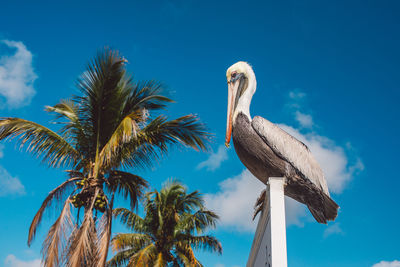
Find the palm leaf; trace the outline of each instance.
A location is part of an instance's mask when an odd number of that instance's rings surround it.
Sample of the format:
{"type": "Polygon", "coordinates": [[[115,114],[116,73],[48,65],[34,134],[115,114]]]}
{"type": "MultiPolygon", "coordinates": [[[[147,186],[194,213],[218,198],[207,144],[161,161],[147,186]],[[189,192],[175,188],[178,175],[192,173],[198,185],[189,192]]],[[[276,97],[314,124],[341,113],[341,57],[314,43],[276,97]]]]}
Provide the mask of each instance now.
{"type": "Polygon", "coordinates": [[[126,249],[128,250],[124,250],[117,252],[113,258],[108,261],[106,266],[111,267],[113,267],[126,266],[127,264],[137,251],[133,249],[126,249]]]}
{"type": "Polygon", "coordinates": [[[36,214],[33,220],[32,221],[29,231],[28,238],[28,246],[30,246],[36,234],[37,227],[38,227],[41,221],[43,215],[46,209],[47,208],[52,204],[53,200],[60,201],[65,193],[66,190],[71,186],[73,181],[79,180],[82,178],[72,178],[70,179],[69,179],[53,190],[51,191],[43,202],[42,205],[36,214]]]}
{"type": "Polygon", "coordinates": [[[108,167],[116,168],[121,165],[128,168],[131,167],[148,167],[153,166],[159,160],[161,156],[167,154],[169,146],[181,144],[196,149],[206,150],[206,146],[210,138],[210,134],[206,132],[205,126],[201,123],[199,121],[197,117],[193,115],[188,115],[177,119],[168,121],[165,116],[160,116],[151,121],[149,124],[138,132],[136,138],[133,138],[131,142],[122,145],[116,153],[110,157],[110,166],[108,167]]]}
{"type": "Polygon", "coordinates": [[[100,233],[98,237],[98,243],[96,244],[97,248],[97,251],[96,256],[97,260],[96,262],[97,266],[105,266],[107,259],[107,257],[109,246],[111,234],[112,220],[112,210],[114,198],[114,195],[113,195],[106,211],[103,215],[101,220],[100,223],[99,231],[100,233]]]}
{"type": "Polygon", "coordinates": [[[144,232],[145,230],[145,225],[146,223],[143,218],[129,210],[125,208],[118,208],[113,210],[113,213],[115,217],[120,217],[120,221],[125,225],[131,229],[140,232],[144,232]]]}
{"type": "Polygon", "coordinates": [[[194,247],[196,249],[207,250],[211,252],[216,252],[220,254],[222,254],[222,247],[220,243],[215,237],[206,235],[202,236],[195,236],[188,234],[181,233],[176,236],[176,239],[178,243],[187,244],[194,247]]]}
{"type": "Polygon", "coordinates": [[[59,252],[62,251],[63,241],[66,237],[66,233],[72,226],[72,222],[70,210],[70,201],[68,198],[64,205],[64,207],[59,217],[56,221],[51,227],[44,242],[42,250],[43,260],[44,267],[55,267],[59,266],[59,262],[60,258],[59,252]]]}
{"type": "Polygon", "coordinates": [[[129,199],[132,210],[136,207],[138,200],[142,197],[142,193],[144,189],[148,187],[148,182],[144,179],[139,176],[127,172],[119,171],[115,170],[110,172],[107,185],[109,190],[116,193],[121,194],[125,199],[129,199]]]}
{"type": "Polygon", "coordinates": [[[21,147],[28,143],[27,150],[37,156],[42,158],[42,161],[47,163],[52,167],[75,165],[80,158],[80,154],[61,136],[47,128],[39,124],[29,121],[17,118],[2,118],[0,121],[0,140],[8,138],[18,137],[21,147]]]}
{"type": "Polygon", "coordinates": [[[151,237],[147,234],[131,233],[133,234],[117,234],[112,240],[112,247],[114,252],[117,251],[124,250],[130,248],[137,252],[141,249],[149,245],[152,241],[151,237]]]}

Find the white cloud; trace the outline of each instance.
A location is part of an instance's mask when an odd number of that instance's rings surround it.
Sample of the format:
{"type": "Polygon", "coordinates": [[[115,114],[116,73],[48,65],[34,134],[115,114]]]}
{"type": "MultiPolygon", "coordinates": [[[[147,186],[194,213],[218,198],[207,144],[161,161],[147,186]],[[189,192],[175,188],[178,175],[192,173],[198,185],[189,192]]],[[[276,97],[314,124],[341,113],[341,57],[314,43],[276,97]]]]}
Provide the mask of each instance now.
{"type": "MultiPolygon", "coordinates": [[[[214,194],[205,194],[206,206],[211,210],[215,211],[220,217],[219,223],[224,227],[232,227],[240,231],[254,231],[258,221],[258,216],[253,222],[254,205],[262,190],[265,189],[265,185],[256,178],[246,169],[240,174],[232,178],[226,179],[219,184],[220,190],[214,194]]],[[[287,197],[285,198],[286,214],[286,221],[287,225],[295,225],[302,226],[301,218],[307,216],[306,210],[305,206],[287,197]]]]}
{"type": "Polygon", "coordinates": [[[396,260],[390,262],[386,261],[382,261],[373,265],[372,267],[400,267],[400,261],[396,260]]]}
{"type": "Polygon", "coordinates": [[[1,197],[9,195],[24,195],[25,193],[25,189],[23,185],[17,177],[13,177],[9,174],[7,170],[0,166],[0,197],[1,197]]]}
{"type": "Polygon", "coordinates": [[[223,226],[234,227],[239,230],[244,231],[250,231],[255,230],[256,222],[252,220],[254,204],[261,192],[266,186],[253,176],[248,170],[244,170],[242,173],[232,178],[229,178],[219,183],[220,191],[214,194],[206,194],[205,197],[206,206],[211,210],[215,211],[220,217],[220,224],[223,226]]]}
{"type": "Polygon", "coordinates": [[[198,164],[196,168],[199,169],[205,168],[209,171],[213,171],[220,167],[221,163],[226,160],[228,159],[227,149],[223,146],[225,145],[220,145],[217,152],[215,153],[211,153],[208,159],[198,164]]]}
{"type": "Polygon", "coordinates": [[[333,224],[326,228],[323,235],[325,238],[331,235],[338,234],[343,234],[343,230],[341,228],[339,223],[334,223],[336,224],[333,224]]]}
{"type": "Polygon", "coordinates": [[[313,124],[313,120],[311,115],[302,113],[303,112],[297,111],[295,113],[295,117],[296,119],[303,128],[312,128],[313,124]]]}
{"type": "Polygon", "coordinates": [[[10,108],[16,108],[28,105],[35,94],[33,84],[37,77],[32,66],[32,54],[22,42],[4,40],[0,41],[0,45],[5,46],[15,51],[15,54],[2,53],[0,60],[0,95],[5,99],[6,105],[10,108]]]}
{"type": "Polygon", "coordinates": [[[289,92],[289,96],[291,100],[292,99],[296,101],[297,101],[306,97],[306,94],[303,92],[299,90],[297,90],[289,92]]]}
{"type": "Polygon", "coordinates": [[[41,261],[40,259],[36,259],[29,261],[22,261],[12,254],[11,254],[7,256],[4,262],[6,267],[40,267],[41,265],[41,261]]]}

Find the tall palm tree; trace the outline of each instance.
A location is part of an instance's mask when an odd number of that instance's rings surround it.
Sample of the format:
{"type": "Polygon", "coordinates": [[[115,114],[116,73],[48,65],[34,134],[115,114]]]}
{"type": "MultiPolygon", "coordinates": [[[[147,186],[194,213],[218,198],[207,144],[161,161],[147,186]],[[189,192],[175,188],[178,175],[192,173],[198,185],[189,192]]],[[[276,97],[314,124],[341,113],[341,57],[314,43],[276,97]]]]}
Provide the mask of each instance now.
{"type": "Polygon", "coordinates": [[[202,265],[194,254],[193,249],[199,249],[208,250],[215,252],[222,253],[222,248],[220,242],[212,236],[206,235],[201,235],[204,231],[211,227],[215,227],[218,216],[204,207],[203,201],[201,195],[196,191],[188,193],[183,185],[175,181],[168,183],[162,188],[160,192],[156,190],[147,194],[144,205],[146,216],[143,218],[129,210],[124,208],[119,208],[114,210],[115,216],[120,217],[122,223],[129,227],[135,233],[123,234],[118,234],[113,238],[112,243],[113,250],[118,253],[108,262],[108,266],[136,266],[140,267],[155,266],[159,267],[168,266],[191,266],[196,267],[202,265]]]}
{"type": "Polygon", "coordinates": [[[51,191],[34,217],[29,230],[28,245],[32,243],[44,213],[56,204],[61,204],[60,215],[51,227],[43,244],[42,253],[44,266],[105,266],[108,248],[110,241],[113,203],[115,194],[130,200],[131,209],[137,205],[137,201],[147,184],[143,178],[125,171],[126,169],[150,166],[169,150],[170,145],[180,144],[197,149],[204,150],[208,136],[203,125],[193,114],[170,120],[161,115],[154,116],[172,100],[160,94],[163,88],[161,84],[152,81],[135,83],[126,72],[125,61],[116,51],[105,49],[90,62],[86,70],[76,82],[82,96],[74,96],[69,100],[63,100],[54,106],[47,106],[46,110],[54,114],[60,126],[55,131],[34,122],[18,118],[0,118],[0,140],[16,138],[19,143],[49,166],[69,169],[66,181],[51,191]]]}

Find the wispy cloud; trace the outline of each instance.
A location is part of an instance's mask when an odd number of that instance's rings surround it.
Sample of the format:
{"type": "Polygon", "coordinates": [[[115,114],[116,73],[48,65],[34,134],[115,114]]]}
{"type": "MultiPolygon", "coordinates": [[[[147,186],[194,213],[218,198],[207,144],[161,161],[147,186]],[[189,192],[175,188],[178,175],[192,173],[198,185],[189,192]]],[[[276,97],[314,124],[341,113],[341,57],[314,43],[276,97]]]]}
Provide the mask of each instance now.
{"type": "Polygon", "coordinates": [[[313,121],[312,116],[308,114],[305,114],[299,111],[296,111],[295,114],[295,119],[297,120],[301,127],[306,128],[312,128],[313,124],[314,124],[313,121]]]}
{"type": "MultiPolygon", "coordinates": [[[[5,106],[9,108],[16,108],[28,105],[35,94],[33,84],[37,77],[33,69],[32,62],[32,54],[22,42],[3,40],[0,43],[1,46],[10,48],[15,53],[3,53],[0,57],[0,94],[3,98],[1,102],[5,102],[5,106]]],[[[0,50],[4,52],[4,49],[0,50]]]]}
{"type": "MultiPolygon", "coordinates": [[[[263,189],[265,189],[265,185],[256,178],[246,169],[240,174],[234,177],[226,179],[219,184],[219,190],[217,193],[205,195],[206,206],[217,213],[220,217],[220,225],[223,227],[231,227],[240,231],[255,231],[258,219],[252,220],[254,211],[253,207],[257,199],[260,195],[263,189]]],[[[287,225],[294,225],[303,226],[301,219],[306,216],[306,210],[305,206],[292,199],[285,197],[286,217],[286,221],[287,225]]]]}
{"type": "Polygon", "coordinates": [[[40,259],[36,259],[29,261],[25,261],[18,259],[15,255],[11,254],[7,256],[4,262],[4,263],[6,267],[40,267],[41,265],[41,261],[40,259]]]}
{"type": "Polygon", "coordinates": [[[340,235],[344,234],[343,230],[341,228],[339,223],[335,223],[326,228],[323,235],[324,237],[325,238],[331,235],[338,234],[342,234],[340,235]]]}
{"type": "Polygon", "coordinates": [[[24,186],[17,177],[13,177],[9,174],[7,170],[1,166],[0,167],[0,197],[2,197],[12,195],[25,195],[25,188],[24,186]]]}
{"type": "Polygon", "coordinates": [[[400,261],[396,260],[390,262],[388,261],[382,261],[373,265],[372,267],[400,267],[400,261]]]}
{"type": "Polygon", "coordinates": [[[208,159],[198,164],[196,168],[199,169],[205,168],[209,171],[213,171],[220,167],[222,162],[228,159],[227,149],[223,146],[225,145],[220,145],[216,153],[211,153],[208,158],[208,159]]]}

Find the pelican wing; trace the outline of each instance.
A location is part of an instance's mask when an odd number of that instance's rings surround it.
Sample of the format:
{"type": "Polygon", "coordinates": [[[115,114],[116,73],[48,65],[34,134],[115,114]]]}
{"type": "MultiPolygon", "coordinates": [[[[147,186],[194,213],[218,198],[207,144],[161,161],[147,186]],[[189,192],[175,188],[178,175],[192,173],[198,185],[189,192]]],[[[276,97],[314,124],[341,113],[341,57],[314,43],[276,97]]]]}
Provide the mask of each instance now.
{"type": "Polygon", "coordinates": [[[313,156],[307,146],[271,122],[261,117],[257,116],[253,118],[251,125],[254,129],[267,145],[279,156],[290,163],[290,164],[318,187],[322,189],[323,192],[329,196],[327,184],[322,171],[318,163],[313,156]]]}

